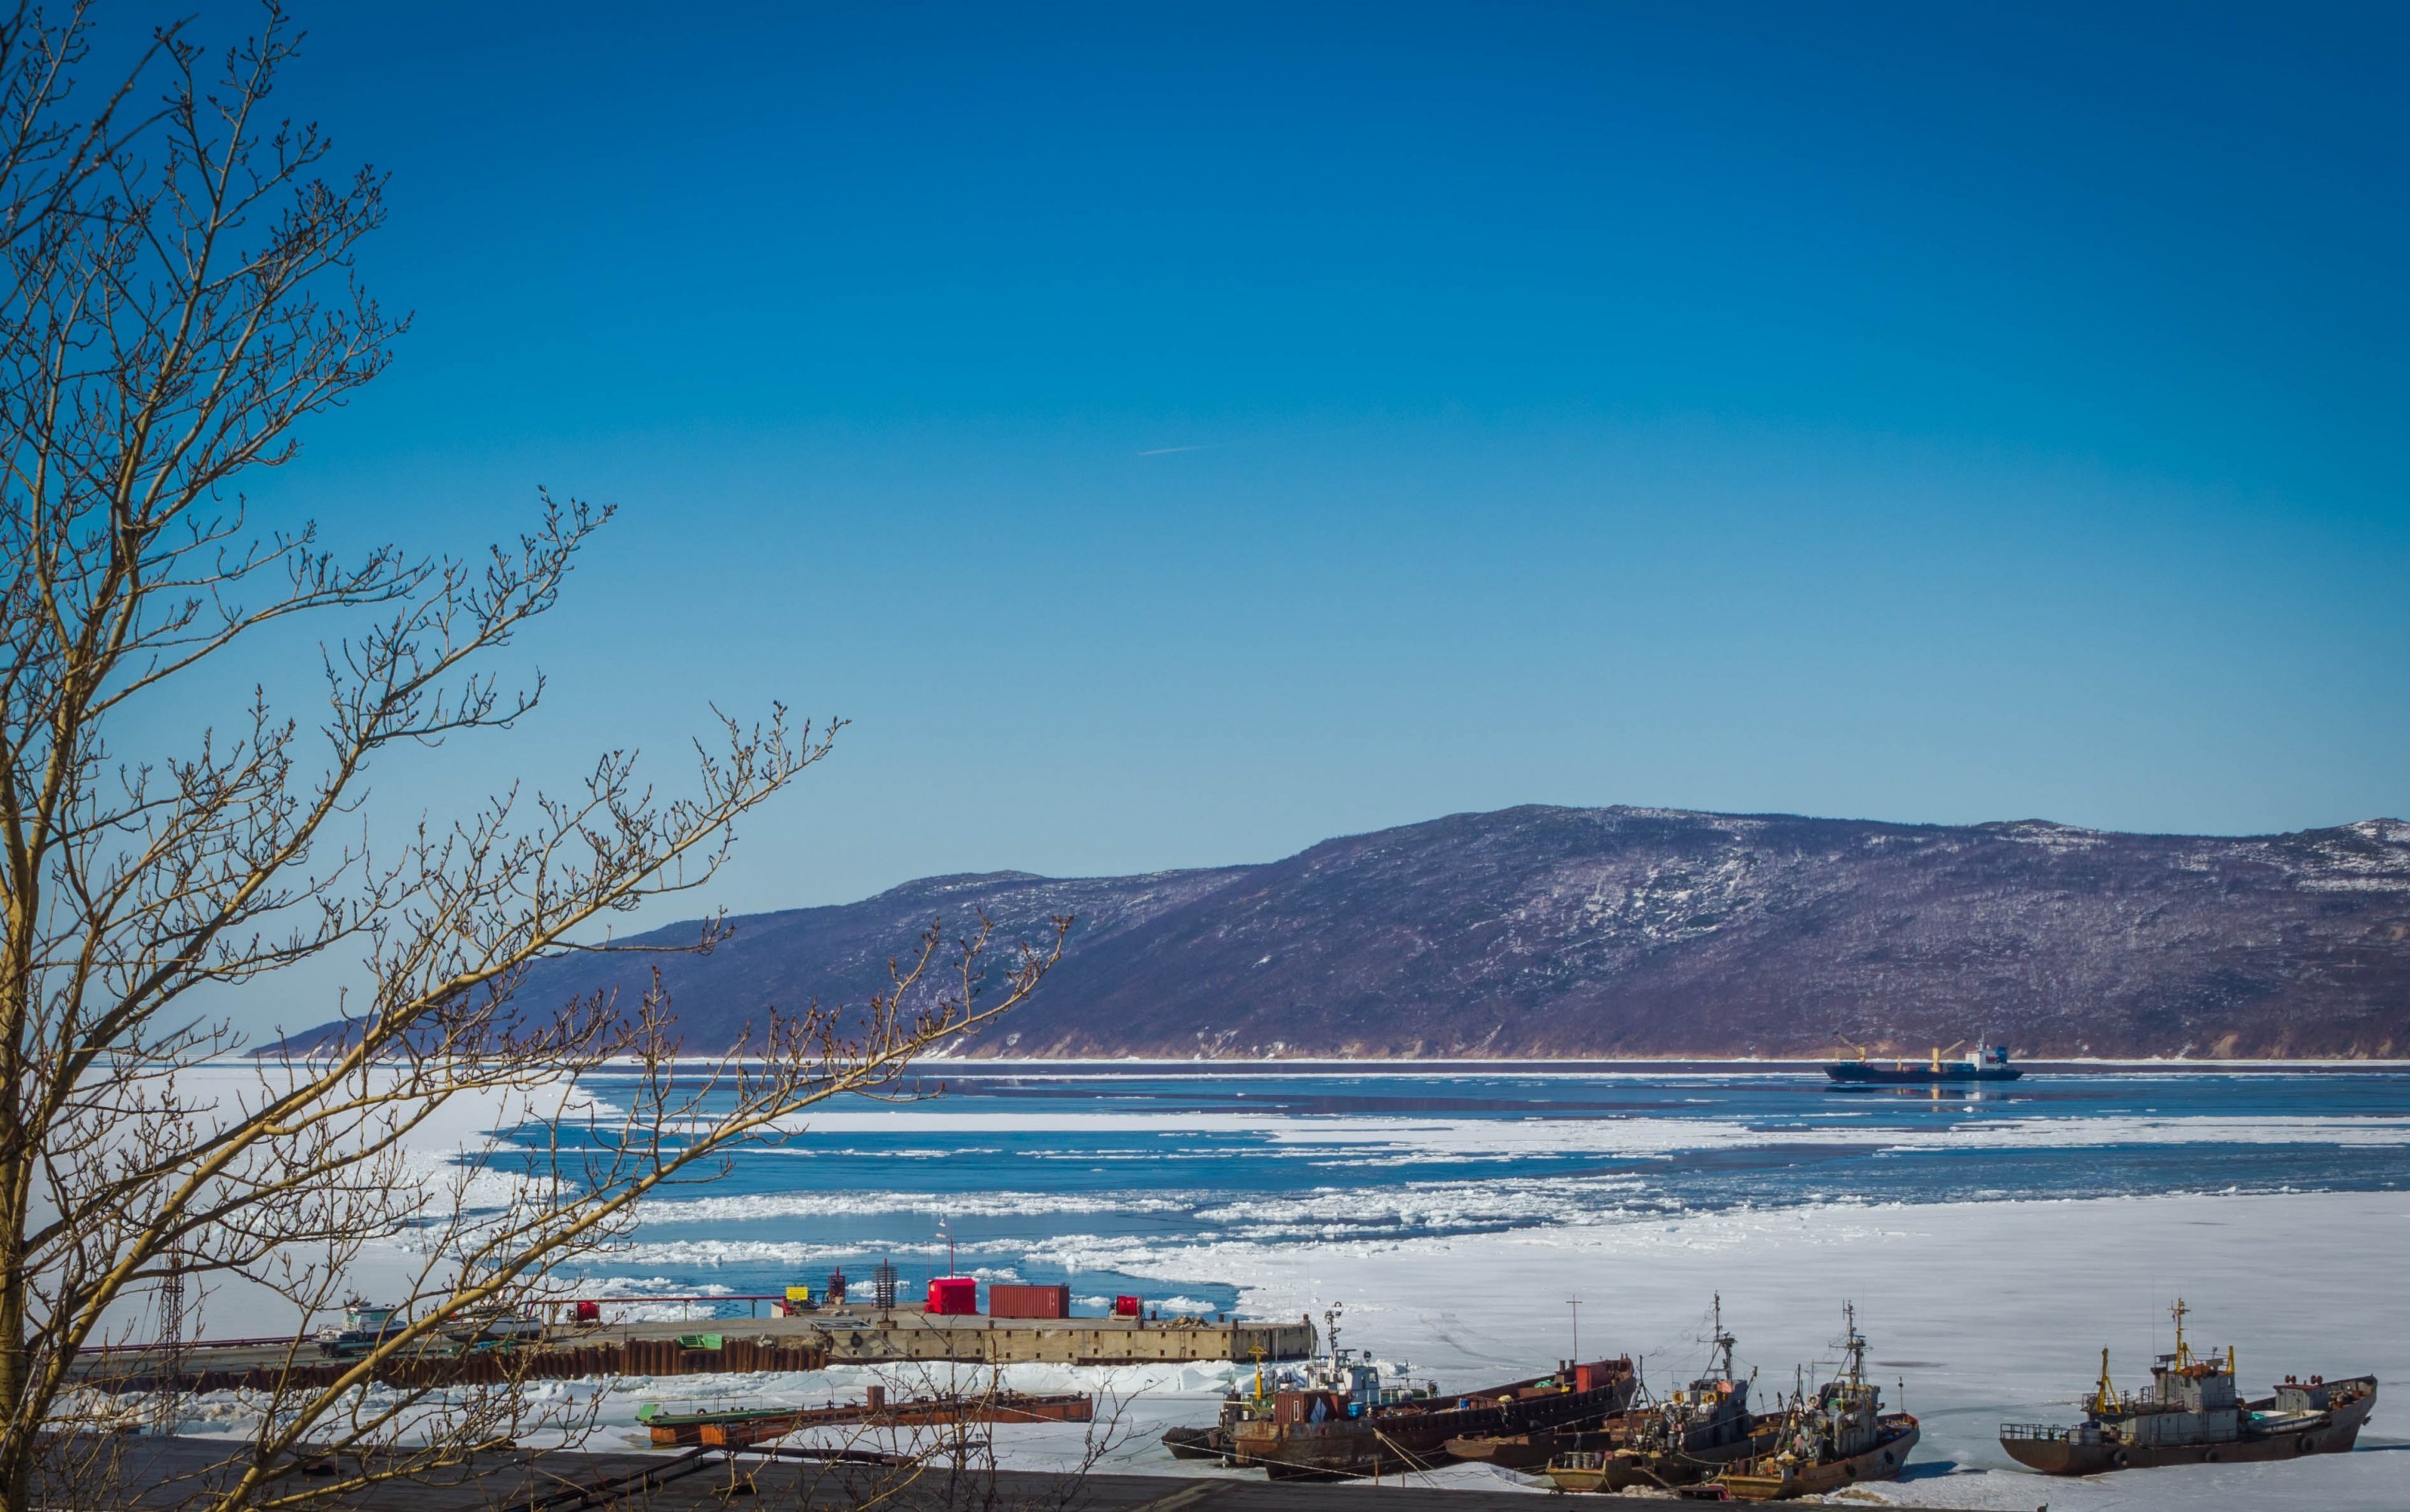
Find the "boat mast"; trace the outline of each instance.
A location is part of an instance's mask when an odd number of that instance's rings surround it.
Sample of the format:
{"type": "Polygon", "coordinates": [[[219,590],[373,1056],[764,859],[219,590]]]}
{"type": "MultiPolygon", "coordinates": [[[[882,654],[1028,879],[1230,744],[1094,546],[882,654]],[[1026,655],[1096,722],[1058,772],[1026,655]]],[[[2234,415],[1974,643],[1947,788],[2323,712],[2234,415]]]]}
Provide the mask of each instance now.
{"type": "Polygon", "coordinates": [[[2092,1405],[2094,1417],[2104,1418],[2114,1413],[2115,1395],[2109,1370],[2110,1350],[2105,1345],[2101,1353],[2101,1369],[2096,1397],[2092,1405]]]}
{"type": "Polygon", "coordinates": [[[1714,1333],[1711,1343],[1713,1347],[1721,1353],[1721,1377],[1728,1380],[1734,1376],[1733,1350],[1736,1341],[1726,1332],[1720,1319],[1720,1296],[1719,1292],[1714,1295],[1714,1333]]]}
{"type": "Polygon", "coordinates": [[[1854,1385],[1864,1385],[1863,1359],[1866,1342],[1856,1329],[1854,1319],[1854,1302],[1845,1302],[1846,1331],[1843,1345],[1850,1359],[1846,1376],[1854,1385]]]}
{"type": "Polygon", "coordinates": [[[2190,1309],[2180,1296],[2170,1310],[2175,1330],[2175,1346],[2172,1358],[2175,1367],[2179,1370],[2188,1368],[2196,1362],[2184,1335],[2184,1319],[2190,1309]]]}

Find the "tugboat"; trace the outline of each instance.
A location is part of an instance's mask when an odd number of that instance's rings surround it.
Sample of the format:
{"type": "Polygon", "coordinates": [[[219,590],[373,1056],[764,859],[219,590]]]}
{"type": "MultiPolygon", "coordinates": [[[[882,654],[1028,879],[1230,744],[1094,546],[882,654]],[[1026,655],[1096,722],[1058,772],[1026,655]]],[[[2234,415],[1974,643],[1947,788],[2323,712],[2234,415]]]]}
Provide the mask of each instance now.
{"type": "Polygon", "coordinates": [[[1637,1487],[1673,1488],[1699,1484],[1723,1466],[1770,1446],[1747,1404],[1750,1380],[1737,1375],[1732,1356],[1736,1340],[1722,1329],[1720,1293],[1714,1301],[1714,1328],[1708,1371],[1652,1408],[1634,1409],[1624,1417],[1604,1443],[1571,1443],[1545,1462],[1545,1474],[1560,1491],[1615,1492],[1637,1487]]]}
{"type": "Polygon", "coordinates": [[[1281,1382],[1266,1405],[1241,1403],[1225,1418],[1231,1462],[1262,1467],[1273,1480],[1365,1477],[1437,1467],[1454,1459],[1446,1447],[1451,1439],[1524,1433],[1604,1418],[1628,1406],[1635,1383],[1630,1359],[1561,1363],[1554,1374],[1462,1394],[1440,1394],[1433,1386],[1383,1388],[1378,1368],[1339,1346],[1338,1308],[1325,1314],[1331,1355],[1312,1364],[1299,1380],[1281,1382]]]}
{"type": "Polygon", "coordinates": [[[1865,1339],[1855,1328],[1853,1305],[1845,1308],[1847,1326],[1842,1345],[1847,1360],[1839,1376],[1820,1386],[1812,1398],[1795,1399],[1779,1417],[1759,1450],[1717,1475],[1714,1481],[1730,1498],[1747,1501],[1780,1500],[1829,1491],[1866,1481],[1897,1479],[1921,1432],[1916,1418],[1905,1413],[1882,1413],[1880,1388],[1864,1376],[1865,1339]]]}
{"type": "Polygon", "coordinates": [[[1945,1061],[1943,1057],[1953,1054],[1966,1040],[1960,1040],[1948,1047],[1935,1047],[1926,1064],[1918,1065],[1900,1058],[1888,1067],[1868,1061],[1865,1048],[1853,1045],[1855,1059],[1827,1064],[1823,1070],[1833,1082],[1848,1085],[1929,1085],[2016,1081],[2024,1075],[2022,1069],[2011,1064],[2011,1050],[2007,1045],[1980,1046],[1972,1059],[1945,1061]]]}
{"type": "Polygon", "coordinates": [[[321,1353],[328,1358],[346,1359],[367,1354],[392,1335],[402,1333],[408,1324],[399,1306],[371,1304],[356,1295],[345,1301],[344,1327],[321,1329],[314,1337],[321,1353]]]}
{"type": "Polygon", "coordinates": [[[2133,1395],[2118,1394],[2110,1378],[2108,1350],[2102,1350],[2101,1374],[2083,1423],[2070,1426],[2003,1423],[1999,1436],[2003,1448],[2021,1463],[2047,1475],[2083,1475],[2157,1465],[2271,1461],[2350,1450],[2374,1407],[2378,1385],[2373,1374],[2336,1380],[2287,1376],[2271,1397],[2247,1402],[2238,1399],[2234,1355],[2198,1357],[2184,1339],[2184,1319],[2189,1310],[2180,1298],[2170,1311],[2176,1325],[2175,1350],[2155,1359],[2152,1387],[2133,1395]]]}

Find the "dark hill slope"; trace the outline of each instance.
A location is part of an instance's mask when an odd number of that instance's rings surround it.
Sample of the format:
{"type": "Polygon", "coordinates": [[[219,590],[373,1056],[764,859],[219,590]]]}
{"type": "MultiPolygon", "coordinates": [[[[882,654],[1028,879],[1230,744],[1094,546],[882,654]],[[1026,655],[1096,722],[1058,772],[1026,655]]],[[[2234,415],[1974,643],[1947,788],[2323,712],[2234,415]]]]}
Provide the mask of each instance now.
{"type": "MultiPolygon", "coordinates": [[[[1273,865],[1113,880],[1050,880],[1013,873],[919,881],[859,904],[746,918],[735,939],[708,958],[661,957],[689,1044],[723,1043],[765,1004],[864,997],[933,912],[956,920],[981,907],[1010,931],[1036,931],[1055,911],[1080,915],[1071,953],[1032,1003],[965,1052],[982,1054],[1614,1055],[1822,1053],[1837,1036],[1912,1051],[1989,1030],[2027,1054],[2410,1055],[2410,824],[2386,820],[2275,837],[2214,838],[2104,834],[2035,821],[1953,827],[1626,809],[1522,807],[1333,840],[1273,865]]],[[[585,956],[547,967],[530,986],[550,999],[611,980],[640,983],[643,965],[585,956]]]]}
{"type": "Polygon", "coordinates": [[[658,953],[573,954],[539,964],[521,995],[548,1004],[609,988],[631,1000],[647,986],[651,968],[660,967],[685,1044],[699,1050],[724,1048],[774,1007],[799,1009],[817,999],[825,1004],[859,1003],[890,985],[889,961],[908,961],[932,920],[942,920],[950,941],[973,927],[981,911],[996,924],[996,939],[1007,949],[1016,940],[1043,944],[1054,916],[1073,915],[1081,951],[1096,949],[1246,873],[1245,867],[1109,879],[1058,880],[1014,872],[922,879],[859,903],[750,915],[736,919],[733,937],[705,955],[681,950],[698,938],[699,923],[685,923],[629,938],[626,945],[672,947],[658,953]]]}

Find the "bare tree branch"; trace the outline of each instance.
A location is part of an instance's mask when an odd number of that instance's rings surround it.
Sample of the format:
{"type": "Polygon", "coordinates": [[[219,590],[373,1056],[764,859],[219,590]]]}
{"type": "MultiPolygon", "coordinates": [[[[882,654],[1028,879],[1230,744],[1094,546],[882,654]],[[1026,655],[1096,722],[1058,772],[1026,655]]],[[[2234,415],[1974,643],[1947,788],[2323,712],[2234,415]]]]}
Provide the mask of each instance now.
{"type": "MultiPolygon", "coordinates": [[[[215,52],[167,26],[101,94],[79,93],[94,34],[84,5],[0,12],[0,1512],[21,1512],[45,1455],[101,1476],[109,1459],[69,1430],[109,1420],[88,1390],[96,1356],[166,1280],[266,1288],[305,1319],[337,1305],[367,1245],[410,1257],[402,1327],[346,1359],[329,1385],[298,1342],[213,1493],[216,1507],[296,1507],[449,1463],[541,1427],[574,1432],[587,1407],[538,1402],[517,1388],[370,1388],[477,1318],[552,1295],[560,1266],[626,1235],[648,1194],[717,1172],[739,1145],[788,1137],[820,1102],[887,1088],[913,1056],[1012,1009],[1057,960],[1067,920],[1035,942],[998,940],[985,919],[955,938],[936,923],[865,1004],[771,1011],[735,1046],[683,1060],[664,994],[544,1004],[526,995],[530,967],[560,951],[605,949],[614,916],[713,881],[743,818],[827,755],[835,727],[719,716],[677,795],[657,794],[632,751],[608,751],[565,790],[513,789],[450,818],[424,817],[397,836],[364,809],[380,764],[524,720],[544,691],[498,681],[494,657],[547,610],[611,511],[544,495],[528,531],[475,558],[422,558],[393,545],[338,554],[310,527],[254,531],[238,488],[246,472],[292,460],[300,426],[383,374],[407,321],[385,313],[356,279],[356,250],[385,220],[381,174],[336,171],[319,128],[279,117],[272,96],[301,36],[271,0],[254,36],[215,52]],[[255,1074],[196,1079],[194,1069],[248,1048],[195,1004],[335,951],[356,953],[367,985],[330,1037],[254,1058],[255,1074]],[[306,719],[279,711],[265,686],[219,725],[174,737],[172,692],[292,640],[259,632],[296,619],[318,625],[317,701],[306,719]],[[421,1144],[447,1106],[465,1101],[534,1132],[429,1169],[421,1144]],[[639,1093],[608,1115],[577,1088],[578,1076],[609,1065],[639,1093]],[[301,1474],[334,1449],[339,1474],[301,1474]]],[[[728,927],[715,917],[690,945],[711,950],[728,927]]]]}

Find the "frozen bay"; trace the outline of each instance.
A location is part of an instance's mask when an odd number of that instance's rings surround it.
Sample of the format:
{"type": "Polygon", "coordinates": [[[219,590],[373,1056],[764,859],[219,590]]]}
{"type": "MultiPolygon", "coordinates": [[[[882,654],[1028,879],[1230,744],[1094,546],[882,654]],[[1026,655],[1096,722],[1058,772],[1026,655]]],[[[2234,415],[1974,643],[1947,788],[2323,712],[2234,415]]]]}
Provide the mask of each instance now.
{"type": "MultiPolygon", "coordinates": [[[[730,1177],[653,1205],[633,1243],[591,1268],[585,1287],[597,1293],[759,1292],[891,1258],[911,1286],[945,1267],[950,1238],[961,1270],[991,1279],[1067,1280],[1092,1311],[1112,1291],[1136,1290],[1165,1309],[1294,1316],[1342,1304],[1346,1341],[1450,1386],[1473,1387],[1542,1369],[1572,1351],[1569,1299],[1579,1296],[1582,1350],[1637,1354],[1659,1387],[1700,1363],[1713,1294],[1767,1389],[1833,1353],[1843,1301],[1854,1301],[1886,1390],[1925,1424],[1911,1479],[1867,1494],[1956,1506],[2153,1507],[2226,1499],[2265,1506],[2395,1507],[2410,1460],[2384,1399],[2358,1454],[2281,1466],[2209,1466],[2056,1483],[2012,1470],[1993,1438],[1999,1421],[2070,1419],[2107,1345],[2123,1386],[2140,1384],[2177,1294],[2195,1306],[2196,1345],[2238,1346],[2245,1386],[2258,1392],[2288,1371],[2410,1380],[2410,1317],[2393,1279],[2410,1219],[2410,1077],[2390,1069],[2117,1071],[2043,1076],[1972,1097],[1835,1092],[1818,1075],[1757,1070],[1452,1073],[1443,1069],[1228,1076],[1139,1068],[1043,1072],[946,1069],[944,1098],[830,1109],[779,1147],[740,1156],[730,1177]]],[[[1231,1372],[1180,1368],[1120,1374],[1017,1366],[1016,1385],[1083,1385],[1132,1393],[1116,1467],[1180,1473],[1153,1439],[1169,1423],[1205,1420],[1231,1372]]],[[[756,1381],[625,1383],[606,1417],[626,1425],[641,1399],[736,1391],[801,1401],[852,1388],[871,1372],[756,1381]]],[[[1077,1432],[1036,1427],[998,1432],[1008,1461],[1036,1466],[1076,1457],[1077,1432]]]]}

